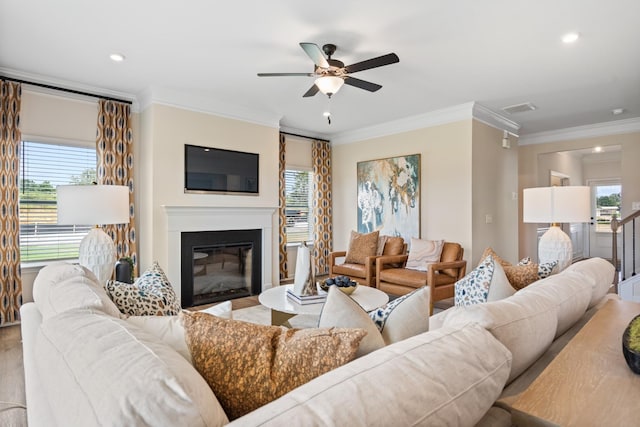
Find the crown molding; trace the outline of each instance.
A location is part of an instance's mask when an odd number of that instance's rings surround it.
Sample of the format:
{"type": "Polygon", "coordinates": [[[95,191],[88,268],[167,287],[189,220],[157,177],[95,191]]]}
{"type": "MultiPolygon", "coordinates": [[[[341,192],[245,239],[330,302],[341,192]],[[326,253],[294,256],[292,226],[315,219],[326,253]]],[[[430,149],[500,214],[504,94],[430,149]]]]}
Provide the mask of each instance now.
{"type": "Polygon", "coordinates": [[[294,134],[303,137],[311,139],[317,139],[325,141],[331,141],[327,134],[319,133],[292,127],[284,126],[280,126],[280,131],[286,133],[294,134]]]}
{"type": "Polygon", "coordinates": [[[136,96],[130,93],[115,91],[71,81],[53,78],[37,74],[14,70],[8,68],[0,67],[0,74],[5,76],[14,78],[52,86],[91,93],[97,95],[94,97],[71,93],[53,89],[43,88],[35,85],[29,89],[33,92],[42,93],[57,96],[61,96],[65,98],[86,101],[90,99],[95,99],[101,95],[107,97],[115,98],[132,101],[131,111],[135,112],[139,112],[139,104],[136,96]]]}
{"type": "Polygon", "coordinates": [[[158,104],[196,112],[214,115],[219,117],[237,120],[278,129],[281,116],[271,112],[262,111],[228,103],[222,103],[208,96],[196,95],[164,88],[158,88],[152,87],[139,94],[140,98],[141,110],[143,111],[152,104],[158,104]]]}
{"type": "Polygon", "coordinates": [[[582,126],[572,127],[558,130],[541,132],[524,135],[519,138],[518,145],[524,145],[541,144],[545,143],[579,139],[591,138],[603,136],[630,133],[640,131],[640,118],[630,118],[621,120],[605,122],[582,126]]]}
{"type": "Polygon", "coordinates": [[[332,145],[341,145],[384,136],[450,123],[470,119],[475,119],[492,127],[502,130],[506,130],[517,137],[521,125],[505,117],[476,102],[469,102],[455,106],[429,112],[355,130],[334,134],[331,138],[332,145]]]}
{"type": "Polygon", "coordinates": [[[472,112],[473,118],[487,125],[503,131],[506,131],[517,137],[520,129],[521,125],[515,121],[511,120],[479,103],[474,103],[472,112]]]}
{"type": "Polygon", "coordinates": [[[342,132],[334,134],[331,138],[332,145],[339,145],[352,143],[364,140],[371,139],[438,125],[460,121],[472,118],[473,102],[463,104],[433,111],[371,126],[351,131],[342,132]]]}

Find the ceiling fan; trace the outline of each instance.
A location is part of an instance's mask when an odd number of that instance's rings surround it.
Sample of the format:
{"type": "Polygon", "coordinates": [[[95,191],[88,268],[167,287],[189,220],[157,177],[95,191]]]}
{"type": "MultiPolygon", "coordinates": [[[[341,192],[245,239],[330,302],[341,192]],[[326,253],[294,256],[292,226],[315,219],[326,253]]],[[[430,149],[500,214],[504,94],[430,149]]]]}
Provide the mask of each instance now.
{"type": "Polygon", "coordinates": [[[379,90],[382,86],[377,84],[356,78],[350,75],[354,73],[391,64],[399,62],[399,57],[394,53],[384,55],[346,66],[343,62],[336,59],[332,59],[332,55],[335,53],[337,46],[333,44],[323,44],[322,51],[317,44],[304,42],[299,44],[305,52],[314,62],[314,71],[311,73],[258,73],[259,77],[297,76],[316,77],[314,84],[302,97],[310,97],[315,95],[319,91],[331,97],[334,94],[345,84],[372,92],[379,90]]]}

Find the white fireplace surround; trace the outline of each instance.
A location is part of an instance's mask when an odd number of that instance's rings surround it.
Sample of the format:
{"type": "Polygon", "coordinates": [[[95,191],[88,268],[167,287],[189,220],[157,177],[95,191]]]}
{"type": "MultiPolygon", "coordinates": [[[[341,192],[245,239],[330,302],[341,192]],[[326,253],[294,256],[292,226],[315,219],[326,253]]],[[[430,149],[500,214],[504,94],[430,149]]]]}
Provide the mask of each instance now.
{"type": "Polygon", "coordinates": [[[261,207],[232,207],[172,206],[162,205],[167,215],[168,242],[168,262],[166,274],[178,296],[181,295],[181,232],[262,229],[262,291],[272,287],[273,255],[273,216],[277,208],[261,207]]]}

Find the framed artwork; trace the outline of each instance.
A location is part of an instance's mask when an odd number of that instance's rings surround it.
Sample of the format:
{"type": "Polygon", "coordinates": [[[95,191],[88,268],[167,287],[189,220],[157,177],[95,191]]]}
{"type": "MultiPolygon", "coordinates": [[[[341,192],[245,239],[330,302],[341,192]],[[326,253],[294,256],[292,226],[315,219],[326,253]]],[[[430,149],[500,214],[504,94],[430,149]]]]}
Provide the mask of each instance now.
{"type": "Polygon", "coordinates": [[[381,234],[403,237],[408,244],[411,238],[420,236],[420,154],[409,155],[382,159],[357,162],[357,216],[358,232],[368,232],[379,230],[381,234]]]}

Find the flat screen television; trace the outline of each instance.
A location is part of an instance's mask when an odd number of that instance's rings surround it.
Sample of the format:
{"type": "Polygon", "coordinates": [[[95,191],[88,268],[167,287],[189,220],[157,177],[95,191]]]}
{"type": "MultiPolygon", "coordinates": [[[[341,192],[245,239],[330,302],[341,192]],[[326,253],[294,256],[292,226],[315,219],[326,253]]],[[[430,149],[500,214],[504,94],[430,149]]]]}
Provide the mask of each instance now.
{"type": "Polygon", "coordinates": [[[185,144],[185,154],[184,158],[185,172],[185,193],[215,193],[259,195],[259,154],[185,144]]]}

